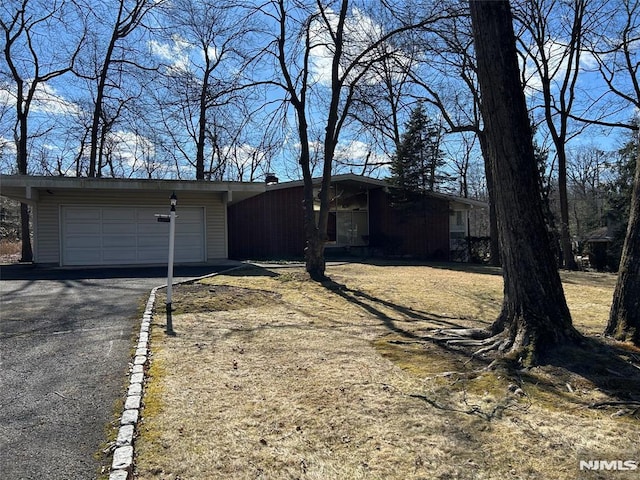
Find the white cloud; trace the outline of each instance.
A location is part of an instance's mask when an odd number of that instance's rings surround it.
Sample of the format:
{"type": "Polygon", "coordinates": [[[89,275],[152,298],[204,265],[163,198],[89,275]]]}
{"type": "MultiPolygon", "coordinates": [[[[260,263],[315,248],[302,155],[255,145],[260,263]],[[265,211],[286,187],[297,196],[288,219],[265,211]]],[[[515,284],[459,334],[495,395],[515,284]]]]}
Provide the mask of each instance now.
{"type": "Polygon", "coordinates": [[[110,147],[111,153],[114,157],[119,158],[123,165],[130,168],[134,171],[153,161],[155,157],[155,147],[152,141],[145,137],[129,131],[119,130],[110,133],[107,141],[110,147]]]}
{"type": "MultiPolygon", "coordinates": [[[[367,48],[384,34],[384,28],[357,8],[353,8],[350,15],[345,20],[343,49],[345,58],[354,58],[367,48]]],[[[323,19],[318,19],[311,24],[312,49],[310,58],[311,64],[311,76],[312,80],[326,85],[330,84],[333,58],[333,53],[331,47],[333,43],[331,36],[323,19]]],[[[339,19],[337,14],[329,8],[325,13],[331,28],[334,32],[339,19]]]]}
{"type": "Polygon", "coordinates": [[[369,145],[363,142],[355,140],[345,145],[338,145],[335,153],[335,157],[340,160],[357,161],[362,161],[369,155],[370,151],[369,145]]]}
{"type": "Polygon", "coordinates": [[[193,47],[188,42],[177,35],[172,36],[172,43],[161,43],[155,40],[149,41],[149,46],[152,54],[168,62],[170,70],[171,69],[184,72],[189,71],[190,59],[189,54],[193,47]]]}
{"type": "MultiPolygon", "coordinates": [[[[46,83],[39,83],[32,101],[31,112],[58,115],[78,115],[80,112],[78,105],[68,100],[53,87],[46,83]]],[[[16,91],[12,84],[12,87],[5,87],[0,90],[0,103],[14,107],[16,103],[16,91]]]]}
{"type": "Polygon", "coordinates": [[[67,100],[52,87],[46,83],[44,84],[39,84],[34,97],[34,109],[42,112],[57,115],[78,115],[80,112],[80,108],[74,103],[67,100]]]}
{"type": "MultiPolygon", "coordinates": [[[[569,65],[568,45],[564,42],[558,39],[548,39],[544,46],[544,55],[547,60],[549,70],[552,82],[562,82],[567,72],[568,68],[573,68],[573,65],[569,65]]],[[[525,94],[531,96],[542,90],[542,83],[541,78],[537,70],[534,58],[528,53],[526,57],[521,61],[521,69],[524,69],[526,81],[525,94]]],[[[592,69],[598,63],[592,55],[585,51],[580,54],[580,68],[586,70],[592,69]]],[[[541,56],[539,52],[533,52],[540,62],[541,56]]]]}

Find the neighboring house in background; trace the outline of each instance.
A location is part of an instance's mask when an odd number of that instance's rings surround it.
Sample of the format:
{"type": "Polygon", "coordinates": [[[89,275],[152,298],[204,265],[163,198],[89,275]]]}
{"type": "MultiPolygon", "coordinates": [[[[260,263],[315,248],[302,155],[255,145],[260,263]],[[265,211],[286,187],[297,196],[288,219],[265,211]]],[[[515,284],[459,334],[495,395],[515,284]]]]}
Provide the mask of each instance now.
{"type": "MultiPolygon", "coordinates": [[[[615,266],[609,265],[610,261],[608,253],[608,249],[613,241],[614,236],[609,226],[599,228],[587,233],[584,243],[583,250],[587,257],[588,261],[588,266],[594,268],[599,271],[603,271],[610,267],[615,270],[615,266]]],[[[584,263],[580,262],[582,267],[585,267],[584,263]]]]}
{"type": "Polygon", "coordinates": [[[158,223],[156,214],[169,214],[169,198],[174,191],[178,197],[176,227],[175,263],[212,263],[228,258],[227,207],[233,203],[265,191],[265,185],[261,183],[89,178],[14,176],[0,176],[0,195],[29,204],[32,211],[34,263],[64,266],[131,265],[167,264],[169,223],[158,223]]]}
{"type": "MultiPolygon", "coordinates": [[[[466,260],[469,211],[488,207],[483,202],[437,193],[428,193],[412,204],[396,205],[390,191],[390,185],[385,181],[352,174],[333,176],[331,186],[331,202],[327,233],[326,256],[346,253],[365,256],[394,256],[427,259],[452,260],[466,260]]],[[[303,181],[295,181],[268,185],[264,193],[230,205],[228,210],[229,226],[229,257],[237,259],[298,259],[304,256],[303,199],[303,181]]],[[[320,183],[318,178],[316,188],[318,192],[320,183]]],[[[319,211],[319,201],[314,207],[319,211]]]]}

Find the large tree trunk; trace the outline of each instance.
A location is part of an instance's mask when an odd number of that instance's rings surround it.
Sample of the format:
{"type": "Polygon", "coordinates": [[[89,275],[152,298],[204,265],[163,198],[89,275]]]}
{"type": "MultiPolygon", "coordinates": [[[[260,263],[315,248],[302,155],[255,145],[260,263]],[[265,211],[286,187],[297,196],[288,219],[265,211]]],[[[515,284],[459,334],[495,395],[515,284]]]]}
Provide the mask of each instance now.
{"type": "MultiPolygon", "coordinates": [[[[313,181],[310,173],[303,167],[304,185],[304,220],[305,238],[306,242],[304,251],[305,257],[306,271],[313,280],[320,281],[325,280],[326,263],[324,257],[324,252],[326,240],[326,220],[324,224],[324,231],[322,228],[322,221],[317,219],[314,207],[314,193],[313,181]]],[[[328,196],[321,188],[320,196],[325,195],[328,199],[328,196]]]]}
{"type": "Polygon", "coordinates": [[[488,162],[489,155],[488,150],[487,140],[485,132],[479,132],[478,136],[484,161],[485,169],[485,176],[487,184],[487,190],[489,197],[489,215],[490,255],[490,265],[495,266],[500,266],[500,251],[495,204],[495,191],[493,175],[488,162]]]}
{"type": "Polygon", "coordinates": [[[636,161],[635,176],[632,197],[630,215],[620,264],[617,282],[614,292],[608,324],[604,334],[612,336],[618,340],[632,342],[636,345],[640,345],[640,147],[636,161]]]}
{"type": "MultiPolygon", "coordinates": [[[[18,81],[16,109],[19,132],[16,137],[17,157],[17,165],[18,173],[22,175],[28,175],[28,118],[30,100],[24,96],[24,82],[18,81]]],[[[20,232],[21,238],[21,262],[33,262],[33,257],[30,230],[29,208],[27,204],[21,203],[20,206],[21,228],[20,232]]]]}
{"type": "Polygon", "coordinates": [[[523,91],[520,82],[510,6],[508,1],[471,0],[470,4],[478,71],[478,79],[482,96],[482,111],[489,153],[488,158],[496,193],[495,201],[504,283],[504,297],[501,314],[492,327],[493,334],[505,336],[500,349],[517,353],[519,360],[526,364],[535,364],[544,350],[577,340],[581,337],[573,327],[546,229],[540,192],[530,124],[523,91]]]}
{"type": "Polygon", "coordinates": [[[27,204],[20,203],[21,223],[21,257],[20,262],[33,262],[33,254],[30,233],[30,227],[29,208],[27,204]]]}

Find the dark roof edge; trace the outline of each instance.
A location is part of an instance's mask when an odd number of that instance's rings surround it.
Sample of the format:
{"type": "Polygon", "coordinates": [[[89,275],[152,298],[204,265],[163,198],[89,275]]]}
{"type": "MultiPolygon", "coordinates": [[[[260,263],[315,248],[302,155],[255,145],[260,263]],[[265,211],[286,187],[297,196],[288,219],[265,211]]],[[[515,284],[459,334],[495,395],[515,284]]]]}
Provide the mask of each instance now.
{"type": "MultiPolygon", "coordinates": [[[[353,181],[358,182],[376,187],[392,187],[388,181],[365,176],[353,174],[339,174],[332,176],[332,182],[353,181]]],[[[452,201],[480,208],[488,208],[488,203],[482,201],[436,192],[428,192],[427,195],[449,201],[452,201]]],[[[304,185],[303,180],[295,180],[268,185],[266,189],[268,191],[299,187],[304,185]]],[[[320,184],[322,179],[316,176],[313,180],[314,185],[320,184]]]]}

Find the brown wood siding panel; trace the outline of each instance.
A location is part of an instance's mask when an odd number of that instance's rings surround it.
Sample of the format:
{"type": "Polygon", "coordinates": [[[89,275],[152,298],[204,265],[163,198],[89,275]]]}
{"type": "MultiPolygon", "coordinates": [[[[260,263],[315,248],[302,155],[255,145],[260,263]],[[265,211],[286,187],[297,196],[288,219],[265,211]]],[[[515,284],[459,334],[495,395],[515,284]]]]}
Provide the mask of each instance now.
{"type": "MultiPolygon", "coordinates": [[[[132,206],[157,207],[158,213],[169,213],[169,192],[162,191],[156,192],[124,192],[89,190],[55,190],[52,195],[41,191],[36,211],[37,218],[36,245],[37,256],[35,261],[39,263],[60,263],[60,206],[65,205],[112,206],[132,206]]],[[[223,259],[227,258],[226,253],[225,204],[221,193],[177,192],[178,200],[177,213],[179,217],[180,207],[205,207],[205,242],[207,260],[223,259]]]]}
{"type": "Polygon", "coordinates": [[[302,205],[303,193],[302,187],[268,191],[258,196],[251,198],[229,207],[229,257],[237,259],[298,258],[303,256],[304,246],[303,217],[302,205]]]}
{"type": "Polygon", "coordinates": [[[394,255],[403,255],[421,258],[429,258],[448,259],[449,253],[449,206],[446,200],[427,198],[424,208],[418,207],[409,209],[391,206],[390,196],[381,189],[370,190],[370,231],[371,245],[382,250],[385,254],[394,255]]]}

